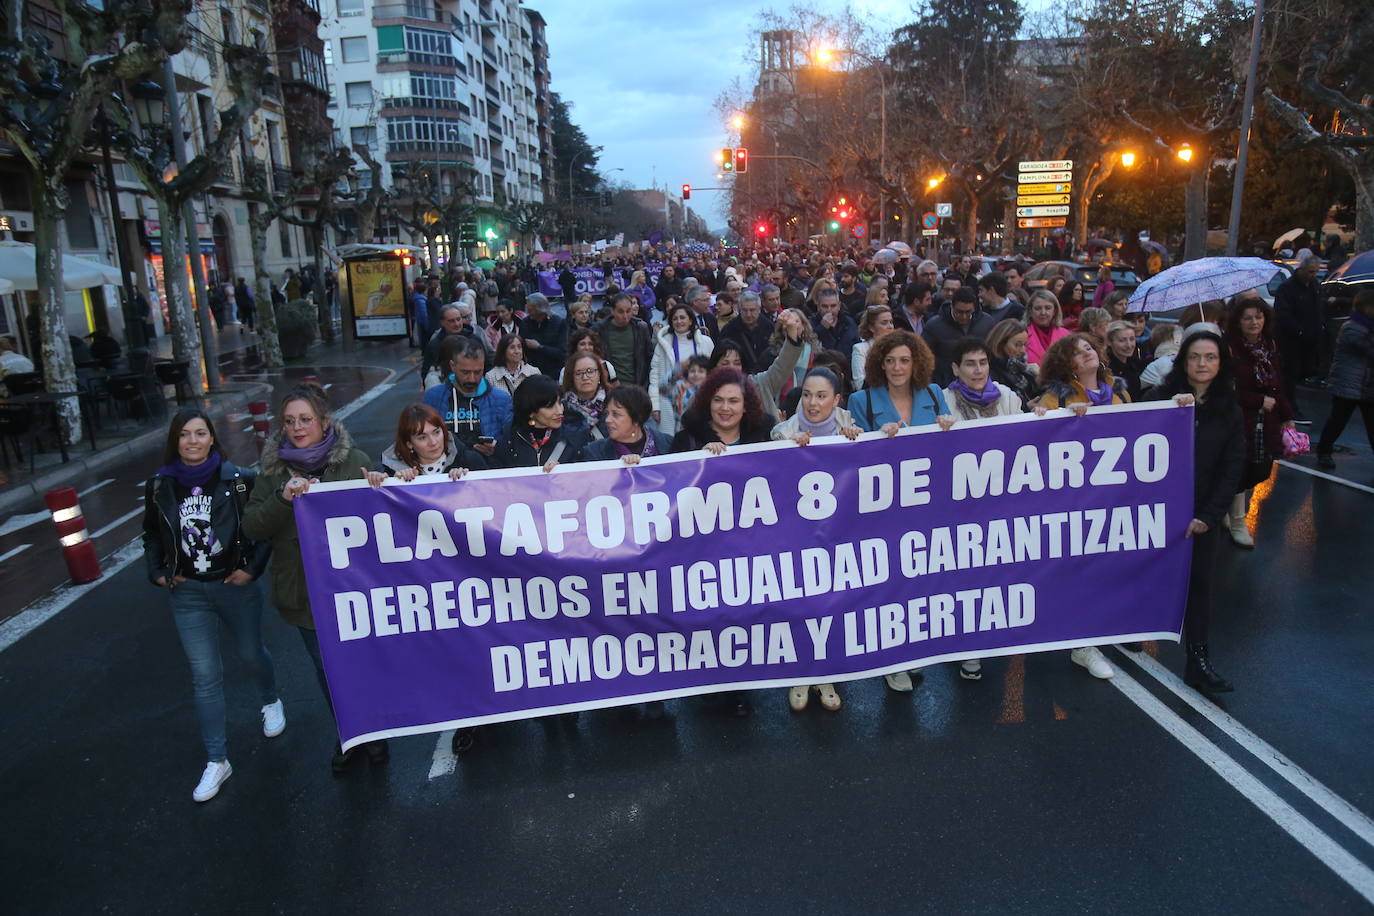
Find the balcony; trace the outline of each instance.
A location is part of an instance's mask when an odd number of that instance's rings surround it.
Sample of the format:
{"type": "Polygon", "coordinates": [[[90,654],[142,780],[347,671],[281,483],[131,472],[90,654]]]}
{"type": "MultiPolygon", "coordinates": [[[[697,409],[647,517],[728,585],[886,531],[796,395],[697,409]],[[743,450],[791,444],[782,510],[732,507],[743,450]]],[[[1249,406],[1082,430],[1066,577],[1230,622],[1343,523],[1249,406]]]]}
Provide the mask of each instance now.
{"type": "Polygon", "coordinates": [[[271,170],[272,180],[272,187],[275,192],[280,192],[288,187],[292,179],[292,174],[290,169],[282,168],[274,165],[271,170]]]}
{"type": "Polygon", "coordinates": [[[382,66],[387,66],[389,70],[393,70],[400,66],[415,64],[441,68],[447,71],[457,72],[460,66],[456,56],[414,51],[387,51],[378,54],[379,73],[382,66]]]}
{"type": "Polygon", "coordinates": [[[499,108],[501,101],[500,95],[497,87],[491,82],[485,82],[486,95],[493,108],[499,108]]]}
{"type": "Polygon", "coordinates": [[[374,6],[372,15],[375,24],[382,20],[390,21],[403,20],[409,20],[421,23],[431,23],[444,21],[442,13],[434,5],[412,0],[413,2],[380,4],[374,6]]]}
{"type": "Polygon", "coordinates": [[[421,111],[429,111],[440,110],[457,112],[462,116],[462,120],[466,121],[470,119],[470,110],[466,104],[455,99],[441,99],[422,97],[388,97],[382,99],[380,108],[383,114],[394,113],[394,109],[413,109],[421,111]]]}
{"type": "Polygon", "coordinates": [[[484,43],[483,50],[483,57],[493,68],[498,69],[500,68],[499,59],[496,54],[495,51],[487,47],[484,43]]]}
{"type": "Polygon", "coordinates": [[[504,135],[500,125],[489,120],[488,123],[488,129],[491,143],[498,146],[504,142],[504,135]]]}

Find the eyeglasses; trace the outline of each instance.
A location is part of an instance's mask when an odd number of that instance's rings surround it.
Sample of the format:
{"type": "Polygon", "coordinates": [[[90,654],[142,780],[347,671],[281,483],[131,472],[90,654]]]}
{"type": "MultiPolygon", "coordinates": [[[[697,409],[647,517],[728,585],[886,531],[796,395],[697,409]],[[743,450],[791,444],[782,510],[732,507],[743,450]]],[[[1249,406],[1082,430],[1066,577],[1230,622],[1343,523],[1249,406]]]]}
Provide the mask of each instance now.
{"type": "Polygon", "coordinates": [[[589,378],[599,376],[599,369],[594,368],[593,368],[575,370],[574,376],[578,378],[589,378]]]}

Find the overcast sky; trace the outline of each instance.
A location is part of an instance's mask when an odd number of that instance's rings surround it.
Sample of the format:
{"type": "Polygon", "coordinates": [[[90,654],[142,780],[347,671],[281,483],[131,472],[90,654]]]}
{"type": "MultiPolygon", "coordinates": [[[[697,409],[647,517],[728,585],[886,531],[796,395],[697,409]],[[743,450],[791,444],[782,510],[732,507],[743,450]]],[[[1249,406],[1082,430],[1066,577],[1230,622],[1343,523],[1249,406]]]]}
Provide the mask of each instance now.
{"type": "MultiPolygon", "coordinates": [[[[753,4],[731,0],[689,0],[675,4],[638,0],[603,0],[595,3],[572,0],[527,0],[547,21],[552,87],[570,105],[572,120],[583,128],[593,146],[601,146],[600,171],[614,185],[623,180],[634,188],[669,187],[676,193],[683,182],[699,187],[716,186],[713,152],[729,143],[727,128],[713,110],[714,101],[737,78],[747,87],[751,84],[758,46],[751,36],[760,13],[768,9],[786,10],[787,4],[753,4]]],[[[878,32],[885,33],[911,19],[909,0],[859,0],[851,5],[856,12],[872,18],[878,32]]],[[[723,194],[704,192],[689,203],[714,228],[724,227],[723,194]]],[[[842,0],[814,0],[818,11],[839,13],[843,8],[842,0]]]]}

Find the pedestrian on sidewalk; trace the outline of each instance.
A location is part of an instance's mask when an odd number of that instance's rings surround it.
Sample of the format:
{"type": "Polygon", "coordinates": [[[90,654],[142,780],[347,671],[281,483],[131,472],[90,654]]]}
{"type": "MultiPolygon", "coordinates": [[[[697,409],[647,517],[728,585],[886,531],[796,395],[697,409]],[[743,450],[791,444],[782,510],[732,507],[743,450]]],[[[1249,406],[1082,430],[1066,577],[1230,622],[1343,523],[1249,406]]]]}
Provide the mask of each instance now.
{"type": "Polygon", "coordinates": [[[237,304],[239,316],[244,326],[251,332],[255,330],[256,314],[256,305],[255,298],[244,277],[238,277],[235,287],[235,300],[237,304]]]}
{"type": "Polygon", "coordinates": [[[1294,411],[1287,397],[1283,380],[1285,370],[1273,334],[1273,314],[1267,304],[1257,297],[1236,299],[1228,315],[1226,339],[1235,370],[1235,393],[1243,415],[1247,453],[1244,471],[1228,515],[1230,537],[1239,547],[1254,548],[1254,539],[1247,526],[1247,502],[1252,488],[1269,478],[1274,460],[1283,456],[1283,429],[1293,427],[1294,411]],[[1261,435],[1255,435],[1257,425],[1261,435]]]}
{"type": "Polygon", "coordinates": [[[1327,387],[1332,397],[1331,411],[1324,426],[1316,449],[1318,466],[1328,470],[1336,468],[1333,453],[1337,441],[1355,410],[1359,408],[1370,445],[1374,451],[1374,289],[1365,288],[1355,296],[1350,316],[1338,335],[1327,387]]]}
{"type": "MultiPolygon", "coordinates": [[[[297,628],[311,660],[327,704],[333,709],[308,594],[292,500],[306,492],[314,483],[356,479],[360,469],[372,467],[369,455],[355,447],[347,429],[332,414],[327,395],[319,385],[308,382],[289,391],[277,406],[278,427],[267,436],[260,463],[262,473],[247,505],[242,528],[249,537],[272,542],[272,599],[283,619],[297,628]]],[[[373,765],[388,761],[388,745],[384,739],[362,745],[373,765]]],[[[336,742],[331,763],[335,775],[343,773],[360,747],[344,753],[336,742]]]]}
{"type": "Polygon", "coordinates": [[[199,803],[213,798],[233,771],[227,756],[226,713],[219,631],[221,621],[232,632],[241,658],[255,680],[260,699],[263,734],[272,739],[285,729],[284,709],[277,690],[272,659],[261,637],[262,595],[258,580],[267,565],[271,547],[246,535],[241,524],[256,473],[225,461],[212,421],[203,409],[195,407],[180,410],[171,419],[161,468],[146,482],[143,540],[148,579],[155,585],[168,590],[174,621],[192,673],[196,712],[209,761],[192,796],[199,803]]]}

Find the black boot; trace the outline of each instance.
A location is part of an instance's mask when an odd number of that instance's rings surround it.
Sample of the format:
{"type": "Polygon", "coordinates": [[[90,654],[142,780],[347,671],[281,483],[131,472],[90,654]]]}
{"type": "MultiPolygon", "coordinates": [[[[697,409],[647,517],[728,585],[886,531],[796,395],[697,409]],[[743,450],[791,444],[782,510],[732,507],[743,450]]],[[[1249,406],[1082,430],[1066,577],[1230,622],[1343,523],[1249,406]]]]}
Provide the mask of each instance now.
{"type": "Polygon", "coordinates": [[[388,742],[384,739],[370,742],[363,745],[370,763],[378,766],[386,764],[389,760],[389,747],[388,742]]]}
{"type": "Polygon", "coordinates": [[[336,742],[333,754],[331,760],[331,768],[334,775],[339,776],[344,774],[350,765],[357,757],[359,748],[355,747],[346,752],[342,751],[340,743],[336,742]]]}
{"type": "Polygon", "coordinates": [[[1208,693],[1219,693],[1230,692],[1234,690],[1233,684],[1220,676],[1211,665],[1207,643],[1196,643],[1187,645],[1187,659],[1184,678],[1186,684],[1208,693]]]}
{"type": "Polygon", "coordinates": [[[477,727],[457,728],[451,740],[451,751],[456,756],[462,756],[471,750],[475,742],[477,727]]]}

